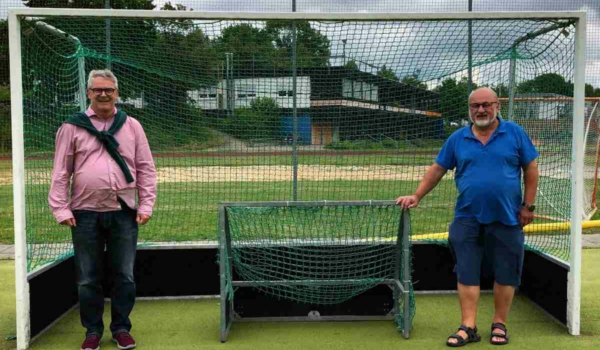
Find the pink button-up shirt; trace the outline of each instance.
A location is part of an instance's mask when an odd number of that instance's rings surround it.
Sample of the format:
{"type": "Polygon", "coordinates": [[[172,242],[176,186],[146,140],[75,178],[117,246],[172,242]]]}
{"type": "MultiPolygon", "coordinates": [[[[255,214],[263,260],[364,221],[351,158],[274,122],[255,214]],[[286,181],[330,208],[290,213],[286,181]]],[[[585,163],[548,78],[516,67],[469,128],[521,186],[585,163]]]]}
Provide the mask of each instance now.
{"type": "MultiPolygon", "coordinates": [[[[119,197],[131,208],[136,208],[136,188],[139,196],[138,213],[151,216],[156,197],[156,170],[146,136],[140,123],[132,117],[128,117],[122,128],[113,135],[119,143],[118,151],[125,161],[134,179],[133,183],[127,183],[123,172],[107,151],[99,139],[81,127],[66,123],[61,126],[56,135],[56,148],[50,193],[48,199],[53,214],[59,223],[67,219],[73,218],[72,210],[87,210],[101,212],[120,210],[119,197]],[[71,184],[71,196],[69,204],[69,188],[71,184]]],[[[106,121],[98,118],[92,109],[88,108],[85,113],[90,117],[92,123],[99,131],[108,130],[114,121],[115,108],[113,117],[106,121]]]]}

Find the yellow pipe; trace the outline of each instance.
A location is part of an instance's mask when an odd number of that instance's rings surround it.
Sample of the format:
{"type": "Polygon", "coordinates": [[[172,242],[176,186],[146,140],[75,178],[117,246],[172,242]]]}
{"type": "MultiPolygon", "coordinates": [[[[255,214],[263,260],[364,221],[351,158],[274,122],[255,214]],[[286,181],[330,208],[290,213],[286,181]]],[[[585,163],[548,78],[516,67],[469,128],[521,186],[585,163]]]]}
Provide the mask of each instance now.
{"type": "MultiPolygon", "coordinates": [[[[534,224],[528,225],[524,227],[524,232],[528,234],[538,234],[543,232],[554,231],[559,231],[566,230],[570,229],[570,222],[562,222],[558,223],[554,223],[534,224]]],[[[412,236],[411,239],[414,240],[444,240],[448,238],[448,232],[444,232],[440,233],[422,234],[412,236]]],[[[582,224],[582,229],[587,229],[596,227],[600,227],[600,220],[595,220],[591,221],[584,221],[582,224]]]]}

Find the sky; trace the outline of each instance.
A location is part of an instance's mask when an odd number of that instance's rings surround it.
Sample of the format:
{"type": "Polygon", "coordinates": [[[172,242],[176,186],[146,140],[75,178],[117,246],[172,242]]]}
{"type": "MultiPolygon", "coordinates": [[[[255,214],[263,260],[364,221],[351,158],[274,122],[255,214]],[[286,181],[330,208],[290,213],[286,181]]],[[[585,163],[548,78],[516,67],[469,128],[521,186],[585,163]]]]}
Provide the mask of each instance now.
{"type": "MultiPolygon", "coordinates": [[[[473,11],[550,11],[583,10],[587,12],[588,16],[586,64],[586,82],[600,88],[600,0],[473,0],[473,11]]],[[[468,10],[468,0],[406,0],[402,1],[392,0],[296,0],[296,10],[300,12],[440,12],[462,12],[468,10]]],[[[292,7],[291,1],[277,0],[175,0],[171,2],[182,4],[191,9],[199,11],[253,11],[290,12],[292,7]]],[[[8,7],[23,7],[22,0],[0,0],[0,18],[6,18],[8,7]]],[[[167,0],[154,0],[157,10],[165,4],[167,0]]],[[[339,54],[336,47],[333,54],[339,54]]]]}

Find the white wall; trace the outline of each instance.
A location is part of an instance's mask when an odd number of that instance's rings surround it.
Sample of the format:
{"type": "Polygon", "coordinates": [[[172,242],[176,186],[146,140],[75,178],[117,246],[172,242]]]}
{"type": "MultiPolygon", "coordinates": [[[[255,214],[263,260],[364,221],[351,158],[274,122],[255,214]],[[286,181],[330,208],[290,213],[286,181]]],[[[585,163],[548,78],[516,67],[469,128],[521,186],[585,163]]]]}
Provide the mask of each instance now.
{"type": "MultiPolygon", "coordinates": [[[[276,78],[259,78],[237,79],[233,80],[234,98],[235,108],[249,107],[251,101],[259,97],[268,97],[276,100],[280,108],[293,108],[293,96],[292,92],[293,86],[293,77],[278,77],[276,78]]],[[[188,96],[197,103],[198,107],[204,109],[215,109],[219,108],[219,99],[222,98],[221,108],[226,109],[228,104],[226,96],[226,81],[223,80],[218,87],[202,88],[198,90],[188,92],[188,96]]],[[[297,77],[297,108],[309,108],[311,90],[310,77],[305,76],[297,77]]]]}
{"type": "Polygon", "coordinates": [[[560,114],[565,112],[566,108],[568,108],[568,102],[560,101],[515,101],[516,116],[517,118],[532,119],[553,120],[558,119],[560,114]]]}

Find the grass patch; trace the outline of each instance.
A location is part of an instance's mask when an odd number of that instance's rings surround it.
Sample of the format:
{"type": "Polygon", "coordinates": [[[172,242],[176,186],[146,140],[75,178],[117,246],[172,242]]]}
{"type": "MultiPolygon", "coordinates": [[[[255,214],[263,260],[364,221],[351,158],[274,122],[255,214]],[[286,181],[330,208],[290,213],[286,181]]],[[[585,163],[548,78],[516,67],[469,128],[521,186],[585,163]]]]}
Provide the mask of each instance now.
{"type": "MultiPolygon", "coordinates": [[[[352,155],[347,152],[331,152],[321,155],[320,152],[315,152],[308,155],[298,155],[298,164],[303,165],[325,165],[348,166],[386,165],[427,166],[431,165],[435,159],[435,154],[426,154],[410,155],[398,154],[352,155]]],[[[208,156],[170,157],[160,157],[162,156],[155,157],[155,162],[157,167],[174,166],[184,167],[193,166],[246,166],[277,165],[292,166],[292,157],[284,155],[270,155],[266,154],[252,154],[245,156],[240,156],[236,155],[219,157],[208,156]]]]}
{"type": "MultiPolygon", "coordinates": [[[[216,239],[217,217],[217,203],[221,201],[259,201],[292,200],[292,183],[288,181],[262,182],[163,183],[159,184],[159,193],[153,217],[149,224],[140,229],[140,242],[174,242],[216,239]]],[[[400,195],[412,193],[420,181],[365,180],[361,181],[336,180],[334,181],[302,181],[298,183],[297,193],[300,200],[391,200],[400,195]]],[[[413,225],[412,232],[417,235],[432,233],[447,232],[448,224],[452,219],[456,192],[453,180],[443,180],[421,203],[420,207],[411,212],[413,225]]],[[[27,187],[30,210],[28,218],[28,235],[36,242],[49,245],[70,241],[70,233],[68,228],[57,225],[47,206],[48,185],[32,185],[27,187]],[[35,210],[32,205],[33,202],[40,203],[35,210]]],[[[13,224],[12,199],[9,206],[0,206],[0,244],[13,244],[13,224]]],[[[564,244],[554,240],[538,238],[533,240],[538,246],[546,247],[546,251],[563,256],[566,251],[564,244]]],[[[6,198],[12,197],[12,190],[10,186],[1,186],[0,195],[6,198]]]]}
{"type": "Polygon", "coordinates": [[[12,186],[0,186],[0,244],[14,244],[14,225],[13,202],[13,191],[12,186]]]}
{"type": "Polygon", "coordinates": [[[15,285],[14,264],[14,260],[0,260],[0,338],[0,350],[16,349],[16,341],[10,341],[6,340],[7,337],[16,335],[15,285]]]}

